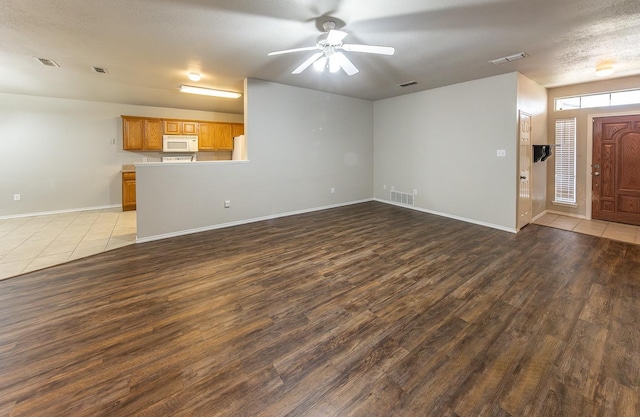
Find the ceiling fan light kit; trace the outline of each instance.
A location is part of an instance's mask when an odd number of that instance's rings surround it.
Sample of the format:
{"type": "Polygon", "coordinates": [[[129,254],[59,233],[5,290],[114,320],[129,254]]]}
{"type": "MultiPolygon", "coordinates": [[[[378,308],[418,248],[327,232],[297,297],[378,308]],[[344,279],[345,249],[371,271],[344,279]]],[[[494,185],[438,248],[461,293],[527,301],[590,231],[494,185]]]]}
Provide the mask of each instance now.
{"type": "Polygon", "coordinates": [[[342,51],[354,52],[385,55],[393,55],[396,50],[392,47],[370,45],[348,44],[341,43],[349,33],[335,29],[335,22],[331,21],[327,21],[322,25],[325,32],[317,37],[315,46],[290,49],[271,52],[267,55],[271,56],[297,52],[319,50],[292,71],[292,74],[299,74],[312,65],[316,70],[321,71],[328,69],[331,73],[335,73],[342,69],[349,76],[360,72],[342,51]]]}

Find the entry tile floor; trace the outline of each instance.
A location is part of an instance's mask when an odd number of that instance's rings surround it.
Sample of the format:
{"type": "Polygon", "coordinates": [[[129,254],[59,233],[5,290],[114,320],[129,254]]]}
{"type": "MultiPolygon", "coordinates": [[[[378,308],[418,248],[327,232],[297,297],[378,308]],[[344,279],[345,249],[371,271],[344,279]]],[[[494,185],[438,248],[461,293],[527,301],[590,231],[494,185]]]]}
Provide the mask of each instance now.
{"type": "Polygon", "coordinates": [[[631,243],[640,244],[640,226],[635,226],[597,220],[587,220],[571,217],[547,213],[542,216],[533,222],[535,224],[557,228],[580,233],[631,243]]]}
{"type": "Polygon", "coordinates": [[[135,211],[123,212],[116,208],[110,209],[86,211],[18,218],[0,220],[0,279],[2,279],[91,255],[108,250],[135,243],[137,226],[135,211]]]}

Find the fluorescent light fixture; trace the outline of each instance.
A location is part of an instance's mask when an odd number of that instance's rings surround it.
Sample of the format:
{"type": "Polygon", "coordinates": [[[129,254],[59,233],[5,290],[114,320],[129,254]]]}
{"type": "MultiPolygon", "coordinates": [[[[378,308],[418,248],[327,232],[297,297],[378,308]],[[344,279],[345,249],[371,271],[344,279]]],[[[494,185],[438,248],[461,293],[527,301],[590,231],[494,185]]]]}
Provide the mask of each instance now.
{"type": "Polygon", "coordinates": [[[192,81],[196,82],[200,80],[201,79],[201,75],[198,73],[194,72],[190,72],[188,75],[188,78],[192,81]]]}
{"type": "Polygon", "coordinates": [[[241,93],[212,89],[186,85],[180,85],[180,92],[210,96],[226,98],[237,98],[241,97],[241,93]]]}

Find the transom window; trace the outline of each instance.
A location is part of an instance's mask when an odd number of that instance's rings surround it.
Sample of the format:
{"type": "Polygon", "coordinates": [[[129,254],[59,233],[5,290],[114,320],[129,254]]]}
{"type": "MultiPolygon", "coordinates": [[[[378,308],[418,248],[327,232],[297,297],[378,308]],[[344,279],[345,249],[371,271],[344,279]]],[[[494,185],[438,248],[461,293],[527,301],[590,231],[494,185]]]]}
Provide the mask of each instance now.
{"type": "Polygon", "coordinates": [[[634,89],[636,90],[631,90],[611,92],[578,96],[558,98],[555,99],[555,110],[557,111],[579,109],[583,108],[606,107],[633,104],[640,104],[640,89],[634,89]]]}

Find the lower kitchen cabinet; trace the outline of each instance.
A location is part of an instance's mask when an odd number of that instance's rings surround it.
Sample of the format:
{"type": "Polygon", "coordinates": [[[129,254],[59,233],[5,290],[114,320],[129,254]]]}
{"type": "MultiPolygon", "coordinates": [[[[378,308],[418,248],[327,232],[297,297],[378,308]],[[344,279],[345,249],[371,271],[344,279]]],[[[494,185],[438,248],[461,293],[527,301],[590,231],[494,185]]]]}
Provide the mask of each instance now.
{"type": "Polygon", "coordinates": [[[127,211],[136,210],[136,183],[135,172],[122,172],[122,210],[127,211]]]}

